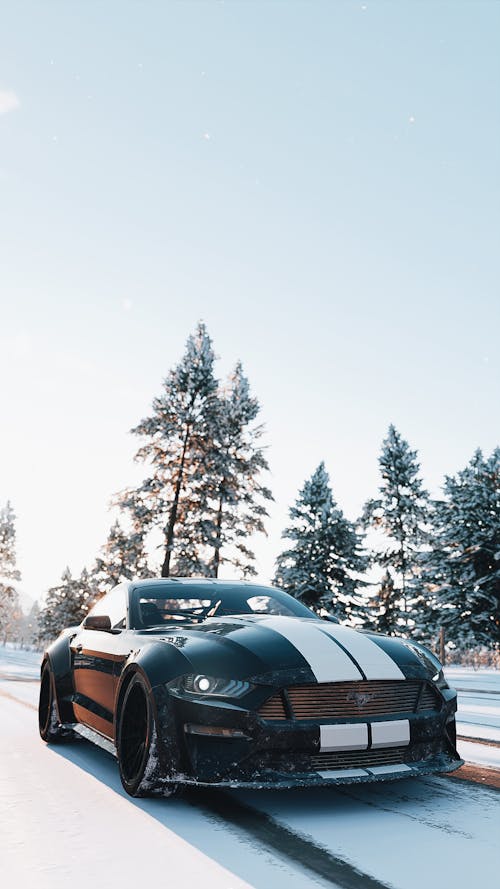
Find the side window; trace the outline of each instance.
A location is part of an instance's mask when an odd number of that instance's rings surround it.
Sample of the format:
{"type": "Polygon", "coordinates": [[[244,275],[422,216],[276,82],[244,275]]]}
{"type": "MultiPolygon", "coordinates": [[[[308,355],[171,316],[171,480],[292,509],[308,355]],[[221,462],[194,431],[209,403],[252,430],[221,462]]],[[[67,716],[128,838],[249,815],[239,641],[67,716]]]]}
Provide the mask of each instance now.
{"type": "Polygon", "coordinates": [[[109,615],[112,628],[124,628],[126,625],[126,608],[127,584],[119,584],[101,598],[88,613],[92,615],[109,615]]]}

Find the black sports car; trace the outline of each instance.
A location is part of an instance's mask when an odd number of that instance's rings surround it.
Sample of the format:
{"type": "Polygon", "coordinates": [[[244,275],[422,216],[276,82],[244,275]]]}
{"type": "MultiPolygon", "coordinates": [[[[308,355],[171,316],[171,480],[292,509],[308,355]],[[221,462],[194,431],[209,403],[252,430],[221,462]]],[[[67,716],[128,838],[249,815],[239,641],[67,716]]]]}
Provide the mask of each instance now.
{"type": "Polygon", "coordinates": [[[42,663],[39,714],[40,735],[48,743],[81,733],[116,752],[123,786],[133,796],[155,793],[171,795],[184,785],[267,787],[287,787],[375,781],[454,770],[462,764],[456,749],[456,692],[448,687],[438,660],[426,648],[404,639],[360,632],[318,617],[298,601],[279,590],[247,583],[200,579],[153,579],[119,584],[96,604],[80,627],[67,629],[46,651],[42,663]]]}

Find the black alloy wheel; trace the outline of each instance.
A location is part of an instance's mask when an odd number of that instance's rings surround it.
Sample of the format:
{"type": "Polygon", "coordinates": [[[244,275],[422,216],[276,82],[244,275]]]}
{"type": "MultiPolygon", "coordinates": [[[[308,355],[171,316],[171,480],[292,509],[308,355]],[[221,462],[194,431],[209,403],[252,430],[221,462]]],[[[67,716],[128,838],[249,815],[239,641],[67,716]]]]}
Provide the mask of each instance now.
{"type": "Polygon", "coordinates": [[[157,733],[149,689],[141,675],[136,673],[126,689],[120,714],[117,741],[117,753],[122,784],[127,793],[136,797],[156,795],[173,796],[179,792],[179,786],[166,780],[159,760],[157,733]]]}

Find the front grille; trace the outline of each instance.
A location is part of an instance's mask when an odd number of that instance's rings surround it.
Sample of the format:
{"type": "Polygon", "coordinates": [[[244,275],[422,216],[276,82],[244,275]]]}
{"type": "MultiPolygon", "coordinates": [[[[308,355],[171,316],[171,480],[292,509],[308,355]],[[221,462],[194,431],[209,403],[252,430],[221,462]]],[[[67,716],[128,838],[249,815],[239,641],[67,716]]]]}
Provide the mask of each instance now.
{"type": "Polygon", "coordinates": [[[399,747],[376,750],[344,751],[335,753],[331,752],[311,755],[309,759],[311,769],[320,770],[329,770],[355,768],[364,768],[372,766],[403,764],[408,754],[408,747],[399,747]]]}
{"type": "Polygon", "coordinates": [[[271,720],[282,720],[286,719],[286,714],[283,701],[280,694],[276,694],[267,700],[260,708],[258,712],[261,718],[271,720]]]}
{"type": "Polygon", "coordinates": [[[440,699],[434,689],[426,683],[423,690],[418,703],[417,711],[420,711],[428,709],[439,709],[439,703],[440,699]]]}
{"type": "Polygon", "coordinates": [[[416,680],[386,681],[373,681],[345,682],[298,686],[287,689],[294,719],[359,718],[414,712],[423,709],[437,709],[438,699],[434,690],[428,685],[416,680]]]}
{"type": "MultiPolygon", "coordinates": [[[[417,680],[408,680],[392,681],[388,680],[372,681],[366,681],[311,684],[288,688],[287,693],[293,718],[299,720],[364,718],[440,709],[440,697],[434,688],[428,683],[417,680]]],[[[276,693],[262,705],[258,712],[263,719],[285,720],[287,716],[281,693],[276,693]]]]}

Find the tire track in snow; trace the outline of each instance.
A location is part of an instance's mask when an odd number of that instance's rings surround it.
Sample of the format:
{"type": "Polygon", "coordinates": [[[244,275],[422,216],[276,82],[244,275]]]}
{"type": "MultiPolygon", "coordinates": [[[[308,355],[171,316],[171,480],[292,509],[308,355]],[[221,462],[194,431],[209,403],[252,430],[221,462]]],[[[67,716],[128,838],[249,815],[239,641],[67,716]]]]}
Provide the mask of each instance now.
{"type": "Polygon", "coordinates": [[[383,883],[341,858],[335,856],[324,847],[295,832],[260,810],[234,799],[225,791],[206,791],[202,795],[192,793],[191,804],[199,808],[200,804],[207,810],[223,820],[243,829],[254,837],[263,845],[342,889],[390,889],[389,884],[383,883]]]}
{"type": "Polygon", "coordinates": [[[19,698],[18,697],[7,692],[0,688],[0,696],[13,701],[34,711],[37,712],[37,707],[30,703],[19,698]]]}
{"type": "Polygon", "coordinates": [[[500,748],[500,741],[496,741],[467,735],[463,735],[457,734],[457,740],[479,744],[486,746],[500,748]]]}

